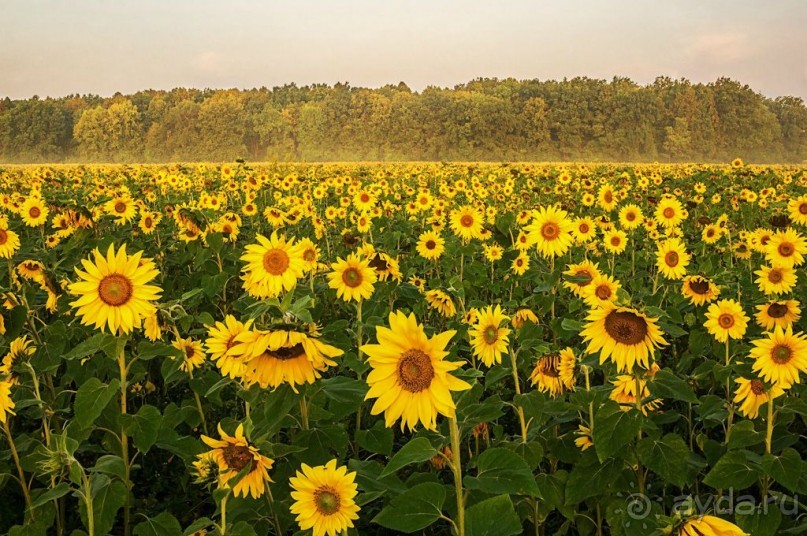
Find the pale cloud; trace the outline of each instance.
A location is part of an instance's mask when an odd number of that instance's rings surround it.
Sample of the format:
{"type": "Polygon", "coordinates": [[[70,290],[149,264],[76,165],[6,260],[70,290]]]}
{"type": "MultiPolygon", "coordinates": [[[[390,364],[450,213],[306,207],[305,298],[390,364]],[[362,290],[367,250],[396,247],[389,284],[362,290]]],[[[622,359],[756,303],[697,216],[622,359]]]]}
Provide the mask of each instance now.
{"type": "Polygon", "coordinates": [[[703,34],[692,39],[684,51],[689,59],[697,59],[717,64],[728,64],[746,60],[755,53],[754,48],[748,34],[739,32],[716,32],[703,34]]]}

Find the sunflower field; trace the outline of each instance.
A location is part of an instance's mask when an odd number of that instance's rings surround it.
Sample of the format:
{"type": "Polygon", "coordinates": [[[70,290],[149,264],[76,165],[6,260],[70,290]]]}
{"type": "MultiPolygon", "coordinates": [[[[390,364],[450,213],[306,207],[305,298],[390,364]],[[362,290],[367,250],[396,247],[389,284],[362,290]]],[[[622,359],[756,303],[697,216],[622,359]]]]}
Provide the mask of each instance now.
{"type": "Polygon", "coordinates": [[[807,327],[800,308],[807,295],[807,167],[745,165],[739,158],[729,165],[509,164],[219,164],[6,166],[0,172],[0,419],[0,532],[15,535],[133,535],[398,534],[767,535],[807,533],[807,406],[801,374],[807,373],[807,327]]]}

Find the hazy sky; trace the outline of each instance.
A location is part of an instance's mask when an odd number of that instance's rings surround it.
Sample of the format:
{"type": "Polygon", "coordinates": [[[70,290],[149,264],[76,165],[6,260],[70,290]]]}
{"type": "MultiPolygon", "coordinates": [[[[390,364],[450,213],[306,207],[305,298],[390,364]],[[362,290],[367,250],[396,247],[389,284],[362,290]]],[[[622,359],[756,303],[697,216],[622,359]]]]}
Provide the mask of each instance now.
{"type": "Polygon", "coordinates": [[[451,86],[480,76],[552,79],[582,75],[610,79],[613,75],[627,76],[640,83],[649,83],[659,74],[707,83],[722,75],[732,77],[769,96],[796,95],[807,99],[807,0],[291,0],[287,1],[129,0],[2,0],[0,7],[0,95],[15,98],[91,93],[107,96],[119,91],[127,94],[140,89],[183,87],[239,88],[346,81],[355,86],[376,86],[403,81],[418,91],[429,84],[451,86]]]}

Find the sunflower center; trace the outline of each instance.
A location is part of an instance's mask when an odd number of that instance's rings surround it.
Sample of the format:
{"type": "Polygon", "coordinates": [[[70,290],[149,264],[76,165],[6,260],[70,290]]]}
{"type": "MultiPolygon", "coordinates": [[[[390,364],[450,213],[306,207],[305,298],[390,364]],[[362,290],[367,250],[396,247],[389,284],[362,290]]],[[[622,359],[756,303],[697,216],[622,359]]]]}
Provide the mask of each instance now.
{"type": "Polygon", "coordinates": [[[751,391],[757,396],[761,395],[765,393],[765,388],[763,382],[759,380],[751,380],[750,385],[751,391]]]}
{"type": "Polygon", "coordinates": [[[301,342],[289,347],[281,347],[275,350],[266,350],[265,354],[271,357],[282,361],[294,359],[305,355],[305,350],[301,342]]]}
{"type": "Polygon", "coordinates": [[[788,242],[784,242],[778,245],[777,251],[780,255],[784,257],[788,257],[793,255],[795,251],[794,245],[788,242]]]}
{"type": "Polygon", "coordinates": [[[351,288],[355,288],[361,285],[362,281],[362,276],[359,270],[353,267],[350,267],[344,271],[342,275],[342,279],[345,285],[351,288]]]}
{"type": "Polygon", "coordinates": [[[380,255],[376,255],[369,263],[369,266],[379,271],[385,271],[388,267],[388,263],[380,255]]]}
{"type": "Polygon", "coordinates": [[[466,214],[467,215],[463,215],[460,219],[460,224],[464,227],[470,227],[474,224],[474,220],[473,216],[466,214]]]}
{"type": "Polygon", "coordinates": [[[673,251],[668,251],[665,256],[665,263],[670,267],[676,267],[679,262],[679,256],[677,252],[673,251]]]}
{"type": "Polygon", "coordinates": [[[419,349],[410,349],[402,355],[401,359],[398,366],[398,378],[402,388],[412,393],[416,393],[428,388],[430,386],[435,373],[430,357],[419,349]]]}
{"type": "Polygon", "coordinates": [[[769,273],[768,278],[770,282],[776,284],[776,283],[780,283],[783,279],[784,278],[782,273],[780,269],[772,269],[769,273]]]}
{"type": "Polygon", "coordinates": [[[605,320],[605,331],[618,343],[630,346],[636,345],[644,341],[648,332],[648,328],[646,320],[634,313],[627,311],[615,311],[608,314],[605,320]]]}
{"type": "Polygon", "coordinates": [[[619,246],[621,244],[621,240],[620,237],[616,236],[613,236],[610,241],[611,245],[615,247],[619,246]]]}
{"type": "Polygon", "coordinates": [[[675,211],[672,207],[668,207],[663,210],[663,216],[666,218],[670,219],[674,217],[675,215],[675,211]]]}
{"type": "Polygon", "coordinates": [[[253,455],[247,446],[229,445],[221,450],[225,462],[229,468],[236,471],[240,471],[252,463],[253,459],[253,455]]]}
{"type": "Polygon", "coordinates": [[[709,281],[705,279],[698,279],[690,281],[689,286],[692,291],[693,292],[700,295],[707,294],[710,288],[709,281]]]}
{"type": "Polygon", "coordinates": [[[263,265],[265,270],[269,273],[276,276],[284,273],[289,266],[290,260],[286,252],[280,249],[271,249],[264,254],[263,259],[263,265]]]}
{"type": "Polygon", "coordinates": [[[369,202],[370,198],[368,194],[367,193],[363,193],[360,198],[362,203],[366,203],[369,202]]]}
{"type": "Polygon", "coordinates": [[[560,359],[558,354],[551,354],[543,357],[539,360],[538,365],[539,372],[543,375],[553,378],[559,377],[559,361],[560,359]]]}
{"type": "Polygon", "coordinates": [[[338,493],[333,488],[326,486],[324,486],[317,489],[314,493],[314,501],[317,509],[320,514],[329,516],[338,512],[341,505],[341,501],[338,493]]]}
{"type": "Polygon", "coordinates": [[[613,200],[613,195],[611,191],[606,191],[604,197],[604,201],[607,203],[611,203],[613,200]]]}
{"type": "Polygon", "coordinates": [[[718,318],[718,323],[723,329],[727,329],[731,328],[734,324],[735,320],[733,315],[726,313],[722,313],[718,318]]]}
{"type": "Polygon", "coordinates": [[[497,342],[498,338],[498,329],[494,326],[488,326],[483,333],[483,337],[485,341],[489,346],[497,342]]]}
{"type": "Polygon", "coordinates": [[[114,208],[115,212],[119,213],[123,213],[125,212],[127,207],[125,203],[121,201],[119,201],[115,203],[114,208]]]}
{"type": "Polygon", "coordinates": [[[612,292],[609,286],[605,285],[599,285],[595,291],[595,295],[601,300],[606,300],[611,298],[612,292]]]}
{"type": "Polygon", "coordinates": [[[303,253],[303,259],[307,262],[314,262],[316,259],[316,251],[312,249],[306,249],[303,253]]]}
{"type": "Polygon", "coordinates": [[[37,218],[40,216],[41,212],[40,208],[33,206],[35,207],[30,207],[29,212],[29,216],[32,218],[37,218]]]}
{"type": "Polygon", "coordinates": [[[584,223],[579,225],[578,229],[581,234],[586,234],[588,233],[590,228],[588,224],[587,224],[584,223]]]}
{"type": "Polygon", "coordinates": [[[186,359],[191,359],[194,355],[195,351],[193,346],[189,344],[184,347],[186,359]]]}
{"type": "Polygon", "coordinates": [[[768,306],[767,313],[770,317],[775,318],[781,318],[785,316],[788,311],[788,307],[785,303],[773,303],[768,306]]]}
{"type": "Polygon", "coordinates": [[[801,203],[798,208],[798,211],[800,214],[807,215],[807,203],[801,203]]]}
{"type": "Polygon", "coordinates": [[[153,222],[152,218],[150,217],[146,217],[144,220],[144,225],[147,227],[151,227],[153,222]]]}
{"type": "Polygon", "coordinates": [[[430,250],[431,250],[435,249],[436,245],[436,242],[433,240],[428,240],[425,245],[426,248],[430,250]]]}
{"type": "Polygon", "coordinates": [[[126,276],[119,274],[111,274],[106,276],[100,281],[98,289],[100,299],[109,306],[120,306],[126,303],[131,299],[134,289],[131,281],[126,276]]]}
{"type": "Polygon", "coordinates": [[[771,354],[772,360],[777,364],[783,365],[788,363],[791,359],[793,355],[793,352],[789,346],[781,344],[778,344],[772,349],[771,354]]]}
{"type": "Polygon", "coordinates": [[[632,212],[628,212],[625,217],[626,217],[626,220],[631,222],[635,220],[636,218],[636,214],[632,212]]]}
{"type": "Polygon", "coordinates": [[[5,245],[8,240],[8,234],[5,229],[0,229],[0,246],[5,245]]]}
{"type": "Polygon", "coordinates": [[[541,234],[544,239],[550,240],[554,239],[558,236],[559,232],[559,227],[556,223],[548,222],[543,225],[541,229],[541,234]]]}

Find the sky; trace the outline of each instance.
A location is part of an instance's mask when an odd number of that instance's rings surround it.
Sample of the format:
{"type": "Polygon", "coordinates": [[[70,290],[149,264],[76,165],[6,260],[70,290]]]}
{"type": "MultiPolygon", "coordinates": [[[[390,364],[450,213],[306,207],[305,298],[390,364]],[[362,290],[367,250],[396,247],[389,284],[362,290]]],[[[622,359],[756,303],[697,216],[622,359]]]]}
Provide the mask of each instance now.
{"type": "Polygon", "coordinates": [[[793,95],[807,99],[807,0],[262,0],[4,0],[0,6],[0,97],[22,98],[92,93],[106,96],[146,89],[271,87],[288,83],[305,84],[347,82],[354,86],[375,87],[403,81],[416,91],[430,85],[450,87],[479,77],[557,79],[578,76],[608,79],[624,75],[641,84],[651,83],[657,76],[684,77],[696,82],[711,82],[722,76],[731,77],[768,96],[793,95]]]}

